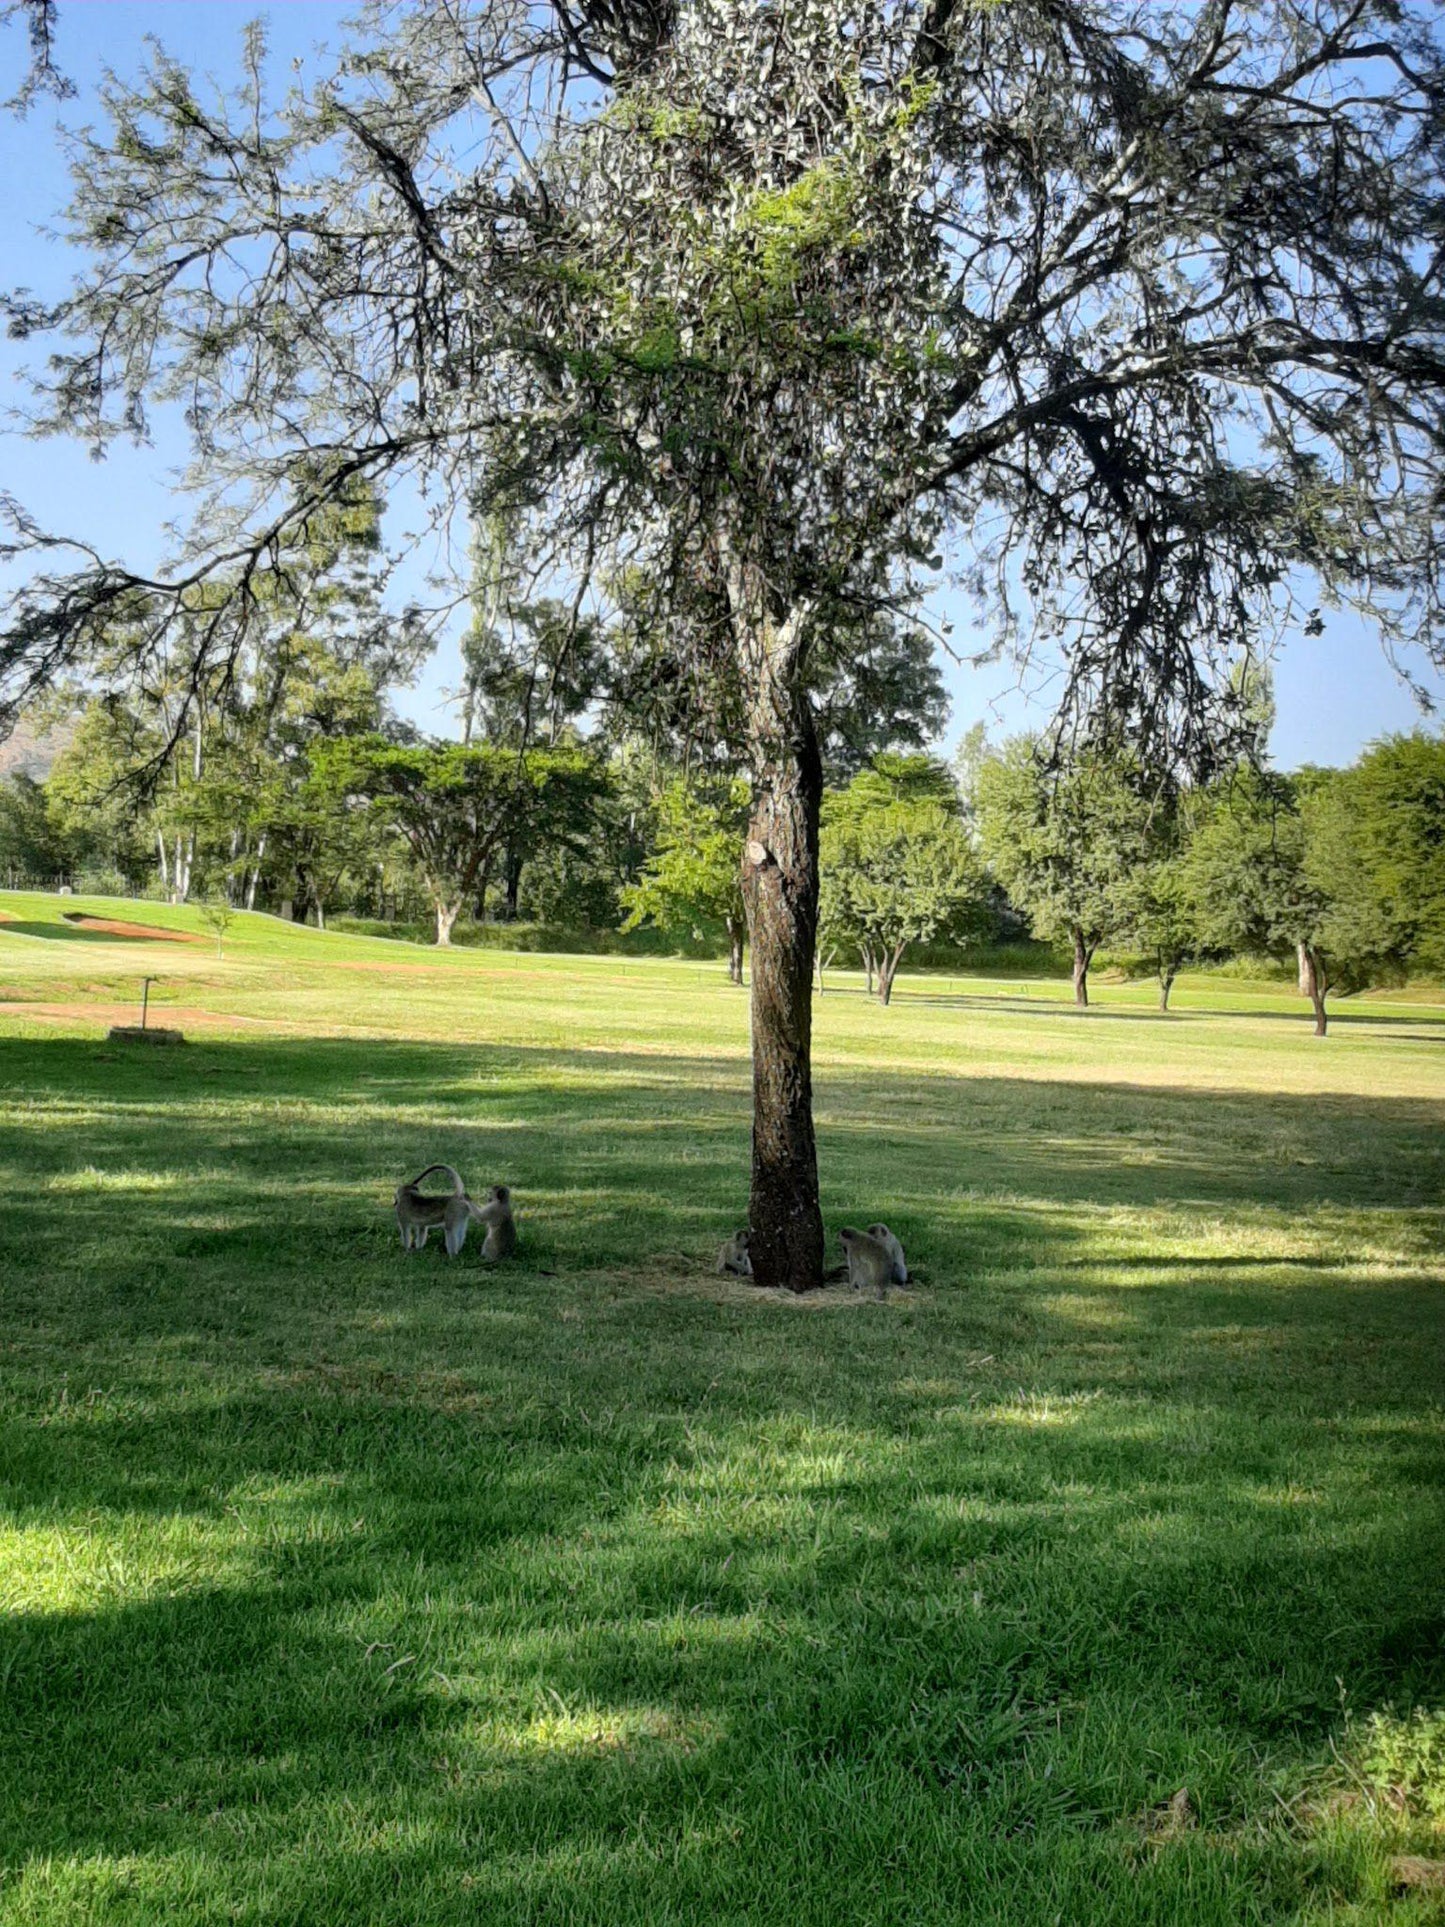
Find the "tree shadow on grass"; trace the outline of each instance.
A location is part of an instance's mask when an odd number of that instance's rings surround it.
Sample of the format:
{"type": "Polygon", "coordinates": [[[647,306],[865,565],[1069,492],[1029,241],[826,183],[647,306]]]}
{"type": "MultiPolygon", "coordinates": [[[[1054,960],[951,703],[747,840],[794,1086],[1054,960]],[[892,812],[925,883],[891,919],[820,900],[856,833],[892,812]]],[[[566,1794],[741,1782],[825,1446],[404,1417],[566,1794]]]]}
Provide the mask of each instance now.
{"type": "MultiPolygon", "coordinates": [[[[1144,1349],[1128,1395],[1079,1394],[1080,1348],[1111,1309],[1150,1333],[1166,1294],[1098,1293],[1038,1311],[1039,1366],[984,1374],[968,1363],[971,1325],[859,1320],[843,1345],[821,1320],[733,1348],[722,1308],[693,1307],[694,1363],[680,1372],[672,1325],[644,1302],[560,1347],[555,1301],[524,1307],[513,1345],[470,1345],[438,1321],[428,1375],[397,1373],[384,1396],[344,1370],[268,1391],[197,1397],[183,1379],[157,1398],[13,1422],[5,1509],[36,1538],[35,1584],[43,1584],[55,1535],[87,1534],[78,1562],[102,1597],[13,1615],[2,1634],[7,1718],[0,1730],[0,1856],[37,1912],[68,1861],[127,1867],[172,1919],[238,1906],[260,1920],[517,1920],[840,1920],[1076,1919],[1249,1919],[1263,1880],[1282,1879],[1298,1901],[1339,1874],[1310,1842],[1263,1837],[1276,1783],[1309,1779],[1340,1729],[1342,1682],[1356,1711],[1445,1693],[1437,1572],[1440,1455],[1410,1417],[1375,1408],[1368,1369],[1347,1414],[1296,1323],[1266,1377],[1298,1388],[1287,1412],[1239,1399],[1241,1366],[1215,1388],[1179,1384],[1179,1358],[1144,1349]],[[1118,1829],[1181,1783],[1224,1840],[1214,1901],[1196,1863],[1130,1862],[1118,1829]],[[776,1397],[796,1349],[808,1383],[776,1397]]],[[[1310,1315],[1339,1339],[1337,1298],[1319,1290],[1310,1315]]]]}
{"type": "MultiPolygon", "coordinates": [[[[1148,1008],[1128,1008],[1096,1002],[1080,1008],[1065,997],[1054,998],[916,991],[910,988],[899,997],[900,1004],[977,1011],[1007,1011],[1016,1014],[1066,1016],[1082,1021],[1125,1022],[1178,1027],[1225,1018],[1248,1021],[1263,1020],[1299,1027],[1309,1035],[1315,1023],[1312,1010],[1306,999],[1294,1010],[1240,1005],[1212,1006],[1190,1000],[1166,1011],[1148,1008]]],[[[1360,1010],[1337,1002],[1328,1006],[1330,1028],[1386,1027],[1404,1032],[1413,1041],[1440,1042],[1445,1031],[1445,1009],[1436,1014],[1413,1005],[1396,1013],[1360,1010]]]]}
{"type": "Polygon", "coordinates": [[[497,1050],[249,1039],[195,1045],[183,1064],[118,1061],[75,1039],[0,1044],[0,1078],[21,1101],[0,1127],[7,1176],[4,1506],[24,1540],[24,1596],[0,1647],[0,1854],[35,1917],[93,1919],[146,1892],[169,1920],[225,1911],[258,1921],[833,1921],[1242,1920],[1360,1880],[1318,1843],[1267,1833],[1275,1793],[1320,1773],[1344,1713],[1445,1695],[1438,1585],[1445,1473],[1435,1419],[1445,1362],[1437,1256],[1440,1104],[823,1069],[819,1107],[830,1222],[871,1199],[922,1260],[930,1287],[888,1305],[795,1310],[709,1294],[708,1244],[746,1183],[746,1066],[621,1052],[497,1050]],[[399,1252],[386,1206],[397,1176],[450,1153],[469,1177],[517,1181],[525,1261],[502,1272],[399,1252]],[[1121,1845],[1128,1816],[1187,1784],[1215,1836],[1137,1861],[1121,1845]],[[1355,1263],[1369,1230],[1419,1277],[1378,1276],[1355,1263]],[[1199,1257],[1172,1242],[1200,1212],[1199,1257]],[[1345,1212],[1342,1248],[1309,1245],[1345,1212]]]}

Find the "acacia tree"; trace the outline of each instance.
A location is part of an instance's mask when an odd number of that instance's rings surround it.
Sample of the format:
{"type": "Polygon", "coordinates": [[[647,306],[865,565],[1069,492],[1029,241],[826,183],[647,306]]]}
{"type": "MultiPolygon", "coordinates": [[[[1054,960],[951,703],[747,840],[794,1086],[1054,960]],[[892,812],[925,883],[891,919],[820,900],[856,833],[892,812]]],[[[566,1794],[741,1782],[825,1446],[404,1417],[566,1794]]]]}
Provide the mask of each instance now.
{"type": "Polygon", "coordinates": [[[373,736],[340,739],[320,745],[313,759],[314,782],[335,800],[369,806],[374,816],[407,841],[434,906],[438,945],[448,946],[458,916],[468,900],[481,896],[507,839],[526,825],[554,824],[594,791],[598,780],[590,757],[578,748],[520,751],[493,746],[399,744],[373,736]]]}
{"type": "MultiPolygon", "coordinates": [[[[248,566],[283,534],[299,475],[314,495],[410,469],[440,498],[517,513],[576,582],[629,561],[660,586],[686,672],[686,700],[712,715],[734,701],[755,791],[743,873],[753,952],[754,1122],[750,1249],[760,1283],[816,1284],[824,1255],[811,1107],[810,1008],[822,772],[810,693],[813,664],[868,611],[904,605],[951,552],[1009,640],[1024,593],[1033,636],[1065,645],[1065,705],[1142,737],[1146,751],[1204,761],[1229,704],[1222,658],[1288,606],[1297,563],[1398,633],[1443,653],[1436,499],[1444,444],[1441,59],[1428,0],[886,0],[450,0],[370,9],[338,65],[269,108],[254,39],[235,99],[207,101],[167,59],[107,91],[110,131],[80,136],[72,231],[96,264],[62,304],[11,303],[12,328],[70,334],[47,378],[50,423],[94,442],[145,429],[156,396],[183,396],[206,485],[195,542],[160,586],[175,598],[208,571],[229,571],[244,607],[248,566]]],[[[72,574],[49,558],[12,608],[1,667],[13,693],[75,658],[133,575],[79,544],[72,574]]],[[[21,515],[21,545],[45,538],[21,515]]]]}

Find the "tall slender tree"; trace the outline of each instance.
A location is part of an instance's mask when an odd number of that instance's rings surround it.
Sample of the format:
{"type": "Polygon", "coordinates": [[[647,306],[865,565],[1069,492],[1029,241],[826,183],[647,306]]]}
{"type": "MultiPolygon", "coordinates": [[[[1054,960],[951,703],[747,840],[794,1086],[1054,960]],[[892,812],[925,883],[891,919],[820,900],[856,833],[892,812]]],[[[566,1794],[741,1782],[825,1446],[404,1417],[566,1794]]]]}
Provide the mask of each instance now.
{"type": "MultiPolygon", "coordinates": [[[[184,396],[204,489],[195,540],[153,591],[179,599],[205,575],[225,572],[243,609],[251,571],[309,499],[400,470],[482,515],[512,509],[572,583],[631,564],[659,585],[701,715],[733,693],[755,795],[743,872],[753,951],[753,1265],[761,1282],[817,1283],[823,1250],[811,1102],[810,1007],[822,769],[810,670],[867,612],[907,606],[951,555],[1007,640],[1025,633],[1065,649],[1064,707],[1137,735],[1146,753],[1205,761],[1232,711],[1227,659],[1243,639],[1289,615],[1301,565],[1396,634],[1444,654],[1437,502],[1445,459],[1443,64],[1430,0],[761,0],[430,0],[370,7],[337,65],[270,108],[254,31],[235,98],[213,101],[167,58],[107,90],[108,130],[79,136],[71,231],[95,264],[64,303],[11,302],[12,329],[70,336],[41,379],[52,425],[92,441],[145,431],[156,398],[184,396]]],[[[53,546],[9,613],[0,670],[11,696],[75,658],[134,574],[80,544],[68,573],[53,546]]],[[[47,539],[17,511],[21,547],[47,539]]]]}

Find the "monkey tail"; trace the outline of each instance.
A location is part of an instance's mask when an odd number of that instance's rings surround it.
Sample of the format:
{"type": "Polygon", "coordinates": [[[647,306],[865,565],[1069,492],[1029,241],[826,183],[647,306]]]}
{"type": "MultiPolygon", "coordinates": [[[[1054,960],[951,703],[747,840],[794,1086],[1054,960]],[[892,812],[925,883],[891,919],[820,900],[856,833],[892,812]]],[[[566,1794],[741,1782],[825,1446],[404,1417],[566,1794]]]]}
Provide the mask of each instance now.
{"type": "Polygon", "coordinates": [[[465,1197],[465,1186],[456,1169],[445,1163],[433,1163],[420,1172],[410,1183],[409,1189],[419,1186],[426,1176],[435,1171],[445,1172],[451,1177],[453,1184],[453,1194],[458,1197],[465,1197]]]}

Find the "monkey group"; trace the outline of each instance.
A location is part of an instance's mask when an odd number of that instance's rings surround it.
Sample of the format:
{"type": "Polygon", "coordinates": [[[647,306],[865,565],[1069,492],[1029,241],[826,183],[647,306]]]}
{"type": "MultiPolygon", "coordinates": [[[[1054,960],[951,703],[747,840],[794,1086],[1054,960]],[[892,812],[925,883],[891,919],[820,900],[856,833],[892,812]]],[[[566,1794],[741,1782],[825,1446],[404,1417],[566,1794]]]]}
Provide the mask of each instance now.
{"type": "MultiPolygon", "coordinates": [[[[873,1223],[865,1233],[846,1227],[839,1233],[845,1259],[840,1275],[846,1275],[850,1288],[857,1291],[870,1286],[880,1299],[886,1298],[889,1285],[908,1285],[909,1274],[902,1244],[885,1223],[873,1223]]],[[[744,1227],[727,1239],[720,1248],[715,1268],[718,1275],[729,1274],[749,1278],[754,1275],[750,1254],[750,1231],[744,1227]]]]}
{"type": "Polygon", "coordinates": [[[509,1188],[505,1185],[490,1186],[485,1203],[479,1204],[467,1195],[464,1183],[454,1167],[438,1163],[427,1166],[417,1177],[397,1187],[393,1205],[404,1251],[424,1249],[431,1229],[442,1228],[447,1256],[456,1257],[462,1249],[472,1220],[487,1226],[482,1252],[483,1260],[496,1261],[513,1255],[518,1241],[509,1188]],[[425,1194],[419,1188],[423,1180],[434,1171],[444,1172],[453,1180],[450,1194],[425,1194]]]}
{"type": "MultiPolygon", "coordinates": [[[[459,1256],[472,1221],[487,1227],[481,1257],[490,1263],[512,1256],[517,1247],[517,1231],[509,1187],[499,1184],[490,1186],[483,1204],[471,1199],[456,1168],[436,1162],[396,1189],[393,1205],[404,1252],[424,1249],[431,1229],[441,1228],[448,1257],[459,1256]],[[424,1193],[419,1187],[434,1171],[446,1174],[453,1184],[450,1193],[424,1193]]],[[[875,1222],[864,1232],[845,1226],[839,1234],[845,1262],[838,1275],[846,1275],[851,1290],[872,1289],[879,1299],[885,1299],[890,1285],[906,1285],[910,1278],[902,1244],[885,1223],[875,1222]]],[[[720,1246],[715,1272],[753,1278],[749,1230],[744,1226],[720,1246]]]]}

